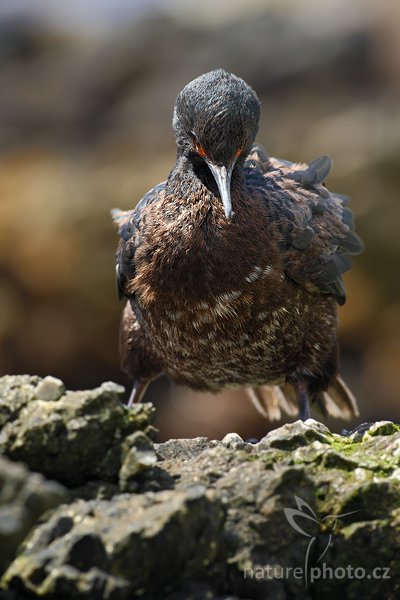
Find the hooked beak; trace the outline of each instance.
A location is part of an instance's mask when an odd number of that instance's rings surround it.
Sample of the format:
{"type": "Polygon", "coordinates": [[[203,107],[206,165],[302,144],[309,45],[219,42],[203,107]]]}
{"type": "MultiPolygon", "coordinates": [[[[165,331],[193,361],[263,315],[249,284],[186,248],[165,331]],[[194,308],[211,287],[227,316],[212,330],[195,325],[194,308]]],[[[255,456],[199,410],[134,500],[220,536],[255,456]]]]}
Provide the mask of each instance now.
{"type": "Polygon", "coordinates": [[[230,220],[233,215],[232,207],[231,194],[231,179],[232,173],[236,160],[232,163],[228,170],[225,165],[220,166],[216,165],[207,159],[206,162],[212,173],[217,184],[220,194],[223,205],[226,218],[230,220]]]}

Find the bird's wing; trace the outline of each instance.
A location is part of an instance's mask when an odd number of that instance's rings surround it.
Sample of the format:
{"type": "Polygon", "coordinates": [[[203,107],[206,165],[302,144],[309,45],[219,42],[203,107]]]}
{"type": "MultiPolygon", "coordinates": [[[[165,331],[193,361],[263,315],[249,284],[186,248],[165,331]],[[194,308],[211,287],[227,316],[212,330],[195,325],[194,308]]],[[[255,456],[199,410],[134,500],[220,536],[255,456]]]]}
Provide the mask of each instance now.
{"type": "Polygon", "coordinates": [[[111,213],[113,220],[119,228],[118,232],[120,237],[116,255],[116,285],[118,297],[121,300],[124,296],[129,297],[128,283],[135,277],[135,266],[134,261],[135,251],[140,243],[140,233],[141,225],[145,217],[146,208],[151,204],[161,199],[164,191],[166,182],[161,182],[145,194],[133,210],[123,211],[119,209],[113,209],[111,213]]]}
{"type": "Polygon", "coordinates": [[[351,266],[350,256],[360,253],[363,248],[362,242],[354,231],[353,214],[347,207],[348,197],[329,192],[324,183],[332,164],[330,158],[326,156],[318,157],[308,165],[292,163],[278,159],[268,157],[262,147],[257,145],[253,147],[245,163],[247,180],[263,197],[267,203],[271,220],[282,234],[282,253],[285,275],[312,292],[332,294],[341,306],[346,299],[342,276],[351,266]]]}

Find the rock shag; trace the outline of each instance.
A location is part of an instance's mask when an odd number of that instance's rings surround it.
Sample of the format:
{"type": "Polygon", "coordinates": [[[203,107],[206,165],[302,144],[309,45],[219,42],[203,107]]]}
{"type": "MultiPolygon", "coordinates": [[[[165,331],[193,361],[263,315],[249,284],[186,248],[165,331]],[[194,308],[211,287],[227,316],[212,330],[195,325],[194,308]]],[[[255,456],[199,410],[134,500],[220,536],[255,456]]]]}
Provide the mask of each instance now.
{"type": "Polygon", "coordinates": [[[363,250],[360,238],[354,233],[352,216],[345,197],[328,191],[324,182],[331,168],[331,160],[324,155],[306,165],[269,157],[255,139],[259,123],[260,103],[255,92],[239,77],[219,69],[203,75],[188,84],[179,94],[174,108],[173,127],[178,149],[177,159],[167,179],[150,190],[132,211],[112,211],[120,236],[116,263],[118,295],[127,300],[122,319],[120,335],[121,367],[135,380],[128,405],[140,400],[148,383],[163,373],[176,383],[198,390],[217,391],[226,388],[244,387],[257,408],[270,419],[280,418],[282,410],[305,420],[310,415],[309,401],[317,403],[323,413],[348,419],[358,413],[356,401],[338,374],[337,306],[346,302],[342,274],[351,267],[350,256],[363,250]]]}

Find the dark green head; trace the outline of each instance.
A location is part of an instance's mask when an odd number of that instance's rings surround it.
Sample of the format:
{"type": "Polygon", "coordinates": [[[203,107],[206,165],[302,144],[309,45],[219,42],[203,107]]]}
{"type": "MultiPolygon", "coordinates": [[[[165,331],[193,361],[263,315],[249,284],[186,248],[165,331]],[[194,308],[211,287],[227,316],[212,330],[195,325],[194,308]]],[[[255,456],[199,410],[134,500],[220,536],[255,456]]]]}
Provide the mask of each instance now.
{"type": "Polygon", "coordinates": [[[238,157],[248,153],[257,134],[260,111],[260,103],[254,91],[240,78],[221,69],[200,76],[185,86],[178,96],[174,109],[173,128],[180,153],[202,159],[209,167],[217,183],[227,218],[231,217],[232,211],[230,193],[230,184],[232,172],[238,157]]]}

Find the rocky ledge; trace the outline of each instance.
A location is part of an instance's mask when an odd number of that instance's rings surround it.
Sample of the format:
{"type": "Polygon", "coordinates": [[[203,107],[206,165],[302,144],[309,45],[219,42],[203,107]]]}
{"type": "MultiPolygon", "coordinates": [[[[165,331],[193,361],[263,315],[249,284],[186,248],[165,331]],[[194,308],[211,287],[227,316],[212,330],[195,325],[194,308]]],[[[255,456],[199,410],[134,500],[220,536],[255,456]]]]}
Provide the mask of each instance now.
{"type": "Polygon", "coordinates": [[[3,572],[0,597],[6,600],[22,600],[30,598],[104,600],[159,599],[177,600],[335,598],[341,593],[347,598],[400,598],[400,427],[388,421],[364,425],[346,435],[334,434],[315,420],[293,422],[273,431],[256,444],[245,443],[237,434],[229,434],[221,441],[198,438],[155,443],[151,404],[138,405],[130,412],[121,403],[122,388],[109,382],[91,391],[67,392],[62,382],[51,377],[8,376],[0,379],[0,566],[3,572]]]}

